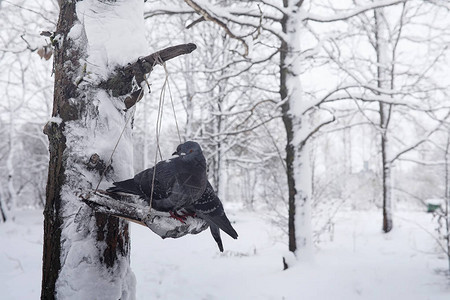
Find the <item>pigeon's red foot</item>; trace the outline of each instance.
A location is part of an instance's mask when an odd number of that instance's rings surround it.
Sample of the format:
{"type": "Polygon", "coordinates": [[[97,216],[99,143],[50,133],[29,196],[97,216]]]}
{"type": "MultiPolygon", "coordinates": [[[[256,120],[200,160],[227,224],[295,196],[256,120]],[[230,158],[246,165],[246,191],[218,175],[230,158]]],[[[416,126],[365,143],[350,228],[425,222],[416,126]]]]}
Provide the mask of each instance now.
{"type": "Polygon", "coordinates": [[[184,224],[185,224],[185,220],[187,219],[183,216],[178,215],[176,212],[171,211],[169,212],[171,217],[179,221],[184,224]]]}
{"type": "Polygon", "coordinates": [[[196,217],[196,213],[195,212],[191,213],[183,212],[182,216],[185,217],[196,217]]]}

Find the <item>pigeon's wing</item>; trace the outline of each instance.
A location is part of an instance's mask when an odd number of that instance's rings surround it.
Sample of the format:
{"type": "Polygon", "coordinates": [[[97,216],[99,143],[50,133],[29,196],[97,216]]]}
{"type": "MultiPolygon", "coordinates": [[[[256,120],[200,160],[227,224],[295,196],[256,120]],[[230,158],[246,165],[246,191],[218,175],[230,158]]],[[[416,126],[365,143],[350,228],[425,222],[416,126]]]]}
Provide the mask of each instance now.
{"type": "Polygon", "coordinates": [[[173,184],[175,180],[175,174],[176,170],[172,164],[171,160],[159,162],[155,167],[147,169],[135,175],[134,178],[113,183],[114,186],[107,189],[108,192],[117,193],[126,193],[138,195],[147,200],[149,200],[152,192],[153,191],[153,199],[162,199],[166,198],[170,195],[173,184]],[[153,182],[154,171],[155,173],[155,178],[153,182]],[[152,184],[154,181],[153,189],[152,188],[152,184]]]}
{"type": "Polygon", "coordinates": [[[148,200],[153,191],[153,195],[152,199],[162,199],[166,198],[171,194],[175,180],[176,171],[171,160],[159,162],[155,167],[145,170],[135,175],[133,179],[135,183],[139,188],[139,189],[145,195],[148,200]]]}
{"type": "MultiPolygon", "coordinates": [[[[213,224],[218,227],[225,232],[230,236],[235,239],[239,236],[232,226],[224,211],[223,206],[220,200],[216,195],[210,183],[208,181],[205,191],[200,199],[197,200],[194,204],[194,208],[198,216],[208,222],[210,225],[213,224]]],[[[210,230],[216,240],[213,233],[213,229],[210,230]]]]}
{"type": "Polygon", "coordinates": [[[129,194],[138,195],[142,197],[142,198],[146,198],[147,195],[142,191],[139,185],[135,182],[134,178],[130,179],[118,182],[114,182],[113,184],[114,186],[107,189],[107,192],[114,193],[125,193],[129,194]]]}
{"type": "Polygon", "coordinates": [[[169,209],[175,211],[191,206],[195,201],[201,197],[205,189],[207,180],[206,171],[200,168],[196,168],[192,163],[193,161],[186,160],[180,157],[171,160],[170,168],[170,172],[166,172],[166,168],[156,168],[157,175],[157,179],[171,191],[166,194],[166,198],[159,197],[155,203],[165,210],[169,209]]]}
{"type": "MultiPolygon", "coordinates": [[[[155,169],[148,170],[136,175],[134,179],[141,189],[146,195],[150,195],[152,191],[153,171],[155,172],[155,178],[153,188],[152,208],[161,211],[176,211],[184,208],[190,205],[202,195],[206,182],[206,172],[202,179],[202,174],[198,174],[197,170],[191,168],[189,164],[180,157],[176,157],[166,161],[162,161],[157,164],[155,169]]],[[[151,198],[147,197],[148,201],[151,198]]]]}

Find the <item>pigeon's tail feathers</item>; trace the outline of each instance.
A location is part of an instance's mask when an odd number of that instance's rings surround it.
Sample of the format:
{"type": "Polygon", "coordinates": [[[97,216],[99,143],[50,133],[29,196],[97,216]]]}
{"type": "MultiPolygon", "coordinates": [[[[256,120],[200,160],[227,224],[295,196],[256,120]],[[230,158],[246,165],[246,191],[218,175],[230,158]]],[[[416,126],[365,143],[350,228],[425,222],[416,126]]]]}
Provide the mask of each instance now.
{"type": "Polygon", "coordinates": [[[212,217],[212,220],[217,226],[231,237],[234,239],[238,239],[238,235],[234,228],[232,226],[229,220],[225,214],[222,214],[224,215],[212,217]]]}
{"type": "Polygon", "coordinates": [[[107,189],[106,191],[112,193],[125,193],[137,195],[142,196],[144,196],[142,191],[140,188],[133,179],[129,179],[127,180],[113,183],[114,186],[107,189]]]}
{"type": "Polygon", "coordinates": [[[238,235],[237,233],[232,226],[225,213],[218,215],[212,216],[214,215],[209,215],[200,213],[199,216],[207,221],[211,228],[214,227],[218,227],[234,239],[237,239],[238,235]]]}
{"type": "Polygon", "coordinates": [[[219,248],[220,252],[222,252],[224,251],[222,241],[220,235],[220,228],[213,224],[211,224],[210,227],[211,234],[216,242],[219,248]]]}

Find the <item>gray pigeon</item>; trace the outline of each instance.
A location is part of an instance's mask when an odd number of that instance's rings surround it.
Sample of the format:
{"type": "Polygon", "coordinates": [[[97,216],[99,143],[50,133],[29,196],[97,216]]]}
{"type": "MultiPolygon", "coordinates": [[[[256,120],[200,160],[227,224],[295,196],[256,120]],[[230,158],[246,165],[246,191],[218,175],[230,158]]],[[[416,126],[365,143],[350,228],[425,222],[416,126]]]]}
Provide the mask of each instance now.
{"type": "Polygon", "coordinates": [[[170,212],[173,217],[182,220],[177,212],[186,207],[191,205],[198,199],[199,199],[205,190],[207,182],[206,165],[206,160],[198,143],[189,141],[177,146],[177,151],[173,154],[178,154],[178,157],[157,163],[156,168],[152,168],[147,169],[135,175],[134,178],[123,181],[113,183],[115,187],[111,187],[106,191],[116,193],[116,192],[129,193],[139,195],[148,201],[152,200],[151,206],[156,210],[170,212]],[[153,189],[154,197],[150,197],[152,190],[153,175],[155,169],[155,184],[153,189]]]}
{"type": "Polygon", "coordinates": [[[160,161],[156,166],[156,170],[153,191],[153,196],[151,198],[154,168],[147,169],[135,175],[134,178],[119,182],[115,182],[113,187],[106,190],[111,193],[126,193],[138,195],[148,202],[152,198],[152,208],[161,211],[169,212],[171,216],[183,222],[185,218],[177,212],[198,216],[203,219],[209,224],[212,235],[218,245],[219,249],[223,252],[223,248],[219,228],[235,239],[238,236],[224,212],[222,204],[206,177],[206,161],[203,155],[200,147],[197,143],[189,141],[178,146],[176,151],[173,155],[177,154],[177,157],[164,161],[160,161]]]}

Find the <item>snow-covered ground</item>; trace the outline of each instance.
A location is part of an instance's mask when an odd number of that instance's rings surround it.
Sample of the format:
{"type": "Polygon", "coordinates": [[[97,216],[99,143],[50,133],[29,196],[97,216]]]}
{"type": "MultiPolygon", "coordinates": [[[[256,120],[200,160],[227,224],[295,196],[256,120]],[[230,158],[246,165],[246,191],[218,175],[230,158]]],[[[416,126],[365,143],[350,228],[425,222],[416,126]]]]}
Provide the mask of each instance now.
{"type": "MultiPolygon", "coordinates": [[[[278,229],[260,215],[254,213],[230,210],[228,214],[240,236],[237,241],[223,236],[225,252],[220,254],[208,230],[198,235],[174,240],[162,240],[148,229],[132,224],[132,267],[137,277],[137,299],[347,299],[431,299],[450,299],[450,282],[446,275],[447,262],[431,236],[425,231],[434,232],[434,225],[430,215],[422,212],[403,212],[394,215],[395,230],[387,235],[380,233],[381,213],[346,211],[338,214],[332,241],[321,243],[312,261],[300,262],[286,271],[282,271],[282,255],[286,253],[286,246],[280,237],[278,229]]],[[[38,211],[23,211],[18,213],[16,223],[0,224],[0,299],[38,299],[40,294],[42,242],[42,213],[38,211]]]]}

